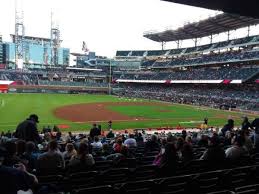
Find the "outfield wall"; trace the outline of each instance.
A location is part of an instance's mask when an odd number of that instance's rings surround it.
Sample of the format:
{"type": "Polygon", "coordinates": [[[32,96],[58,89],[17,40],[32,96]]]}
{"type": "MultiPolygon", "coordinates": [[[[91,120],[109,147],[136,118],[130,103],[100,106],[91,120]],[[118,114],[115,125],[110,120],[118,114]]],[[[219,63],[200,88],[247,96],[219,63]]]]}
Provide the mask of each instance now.
{"type": "Polygon", "coordinates": [[[61,93],[65,94],[82,93],[91,93],[104,94],[108,94],[108,88],[104,87],[105,88],[99,87],[87,87],[69,86],[50,86],[32,85],[9,85],[8,89],[8,93],[61,93]]]}

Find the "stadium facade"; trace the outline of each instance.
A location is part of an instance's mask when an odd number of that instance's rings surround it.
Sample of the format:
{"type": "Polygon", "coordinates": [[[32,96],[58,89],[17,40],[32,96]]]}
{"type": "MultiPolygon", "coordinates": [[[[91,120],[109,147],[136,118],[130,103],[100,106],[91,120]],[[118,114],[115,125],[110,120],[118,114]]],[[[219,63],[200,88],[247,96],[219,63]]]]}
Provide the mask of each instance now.
{"type": "MultiPolygon", "coordinates": [[[[52,54],[52,50],[51,39],[45,38],[28,36],[24,36],[23,41],[23,64],[24,68],[29,69],[38,69],[45,68],[52,65],[51,58],[52,54]]],[[[2,55],[3,61],[8,69],[15,69],[15,36],[11,34],[12,42],[7,42],[3,43],[3,51],[2,55]]],[[[57,66],[69,66],[70,50],[69,48],[64,48],[60,47],[59,49],[58,47],[58,55],[57,66]]]]}

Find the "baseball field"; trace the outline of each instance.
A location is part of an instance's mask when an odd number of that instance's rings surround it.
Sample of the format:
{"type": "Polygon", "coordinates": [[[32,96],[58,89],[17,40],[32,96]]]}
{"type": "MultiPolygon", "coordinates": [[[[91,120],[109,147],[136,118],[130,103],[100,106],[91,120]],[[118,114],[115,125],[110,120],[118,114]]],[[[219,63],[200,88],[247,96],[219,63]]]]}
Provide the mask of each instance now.
{"type": "Polygon", "coordinates": [[[25,119],[32,113],[39,115],[39,130],[44,126],[51,126],[58,125],[63,131],[88,131],[93,123],[101,124],[102,129],[107,129],[109,120],[113,120],[112,129],[154,128],[183,126],[181,127],[196,127],[202,125],[204,117],[208,118],[210,126],[220,127],[224,125],[229,118],[234,118],[236,127],[240,125],[243,116],[246,115],[252,120],[259,115],[250,115],[242,113],[219,110],[203,107],[165,103],[166,102],[151,101],[140,99],[120,98],[115,96],[101,95],[92,95],[78,94],[74,95],[68,94],[0,94],[0,131],[15,130],[17,124],[25,119]]]}

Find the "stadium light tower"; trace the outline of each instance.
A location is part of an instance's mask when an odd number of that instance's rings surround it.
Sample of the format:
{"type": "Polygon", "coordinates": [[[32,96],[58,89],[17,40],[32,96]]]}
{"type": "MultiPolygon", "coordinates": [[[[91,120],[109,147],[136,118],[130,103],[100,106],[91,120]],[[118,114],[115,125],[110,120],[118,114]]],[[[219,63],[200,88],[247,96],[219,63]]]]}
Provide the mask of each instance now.
{"type": "Polygon", "coordinates": [[[53,66],[57,66],[58,64],[58,50],[60,47],[61,40],[60,39],[60,33],[59,26],[56,22],[54,25],[53,18],[53,12],[51,12],[51,26],[50,35],[51,43],[50,41],[51,46],[50,44],[51,50],[51,65],[53,66]]]}
{"type": "Polygon", "coordinates": [[[13,42],[15,43],[15,68],[18,69],[23,69],[24,50],[24,38],[25,30],[23,22],[24,18],[24,14],[21,6],[20,10],[18,10],[17,0],[15,0],[15,34],[13,42]]]}

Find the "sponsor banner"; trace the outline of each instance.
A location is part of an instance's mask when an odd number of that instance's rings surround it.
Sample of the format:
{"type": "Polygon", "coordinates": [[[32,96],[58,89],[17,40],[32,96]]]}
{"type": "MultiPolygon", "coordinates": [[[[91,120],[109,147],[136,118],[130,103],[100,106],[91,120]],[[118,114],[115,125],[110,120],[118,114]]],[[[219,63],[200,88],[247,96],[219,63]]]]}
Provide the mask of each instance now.
{"type": "Polygon", "coordinates": [[[114,82],[121,83],[157,83],[174,84],[217,84],[222,83],[227,84],[232,83],[236,84],[238,83],[242,83],[242,80],[134,80],[120,79],[116,79],[118,80],[114,80],[114,82]]]}
{"type": "Polygon", "coordinates": [[[229,83],[234,84],[241,84],[242,82],[242,80],[233,80],[229,83]]]}
{"type": "Polygon", "coordinates": [[[123,83],[123,82],[128,83],[166,83],[166,80],[131,80],[117,79],[116,82],[123,83]]]}
{"type": "Polygon", "coordinates": [[[12,81],[0,80],[0,85],[9,85],[13,83],[15,81],[12,81]]]}

